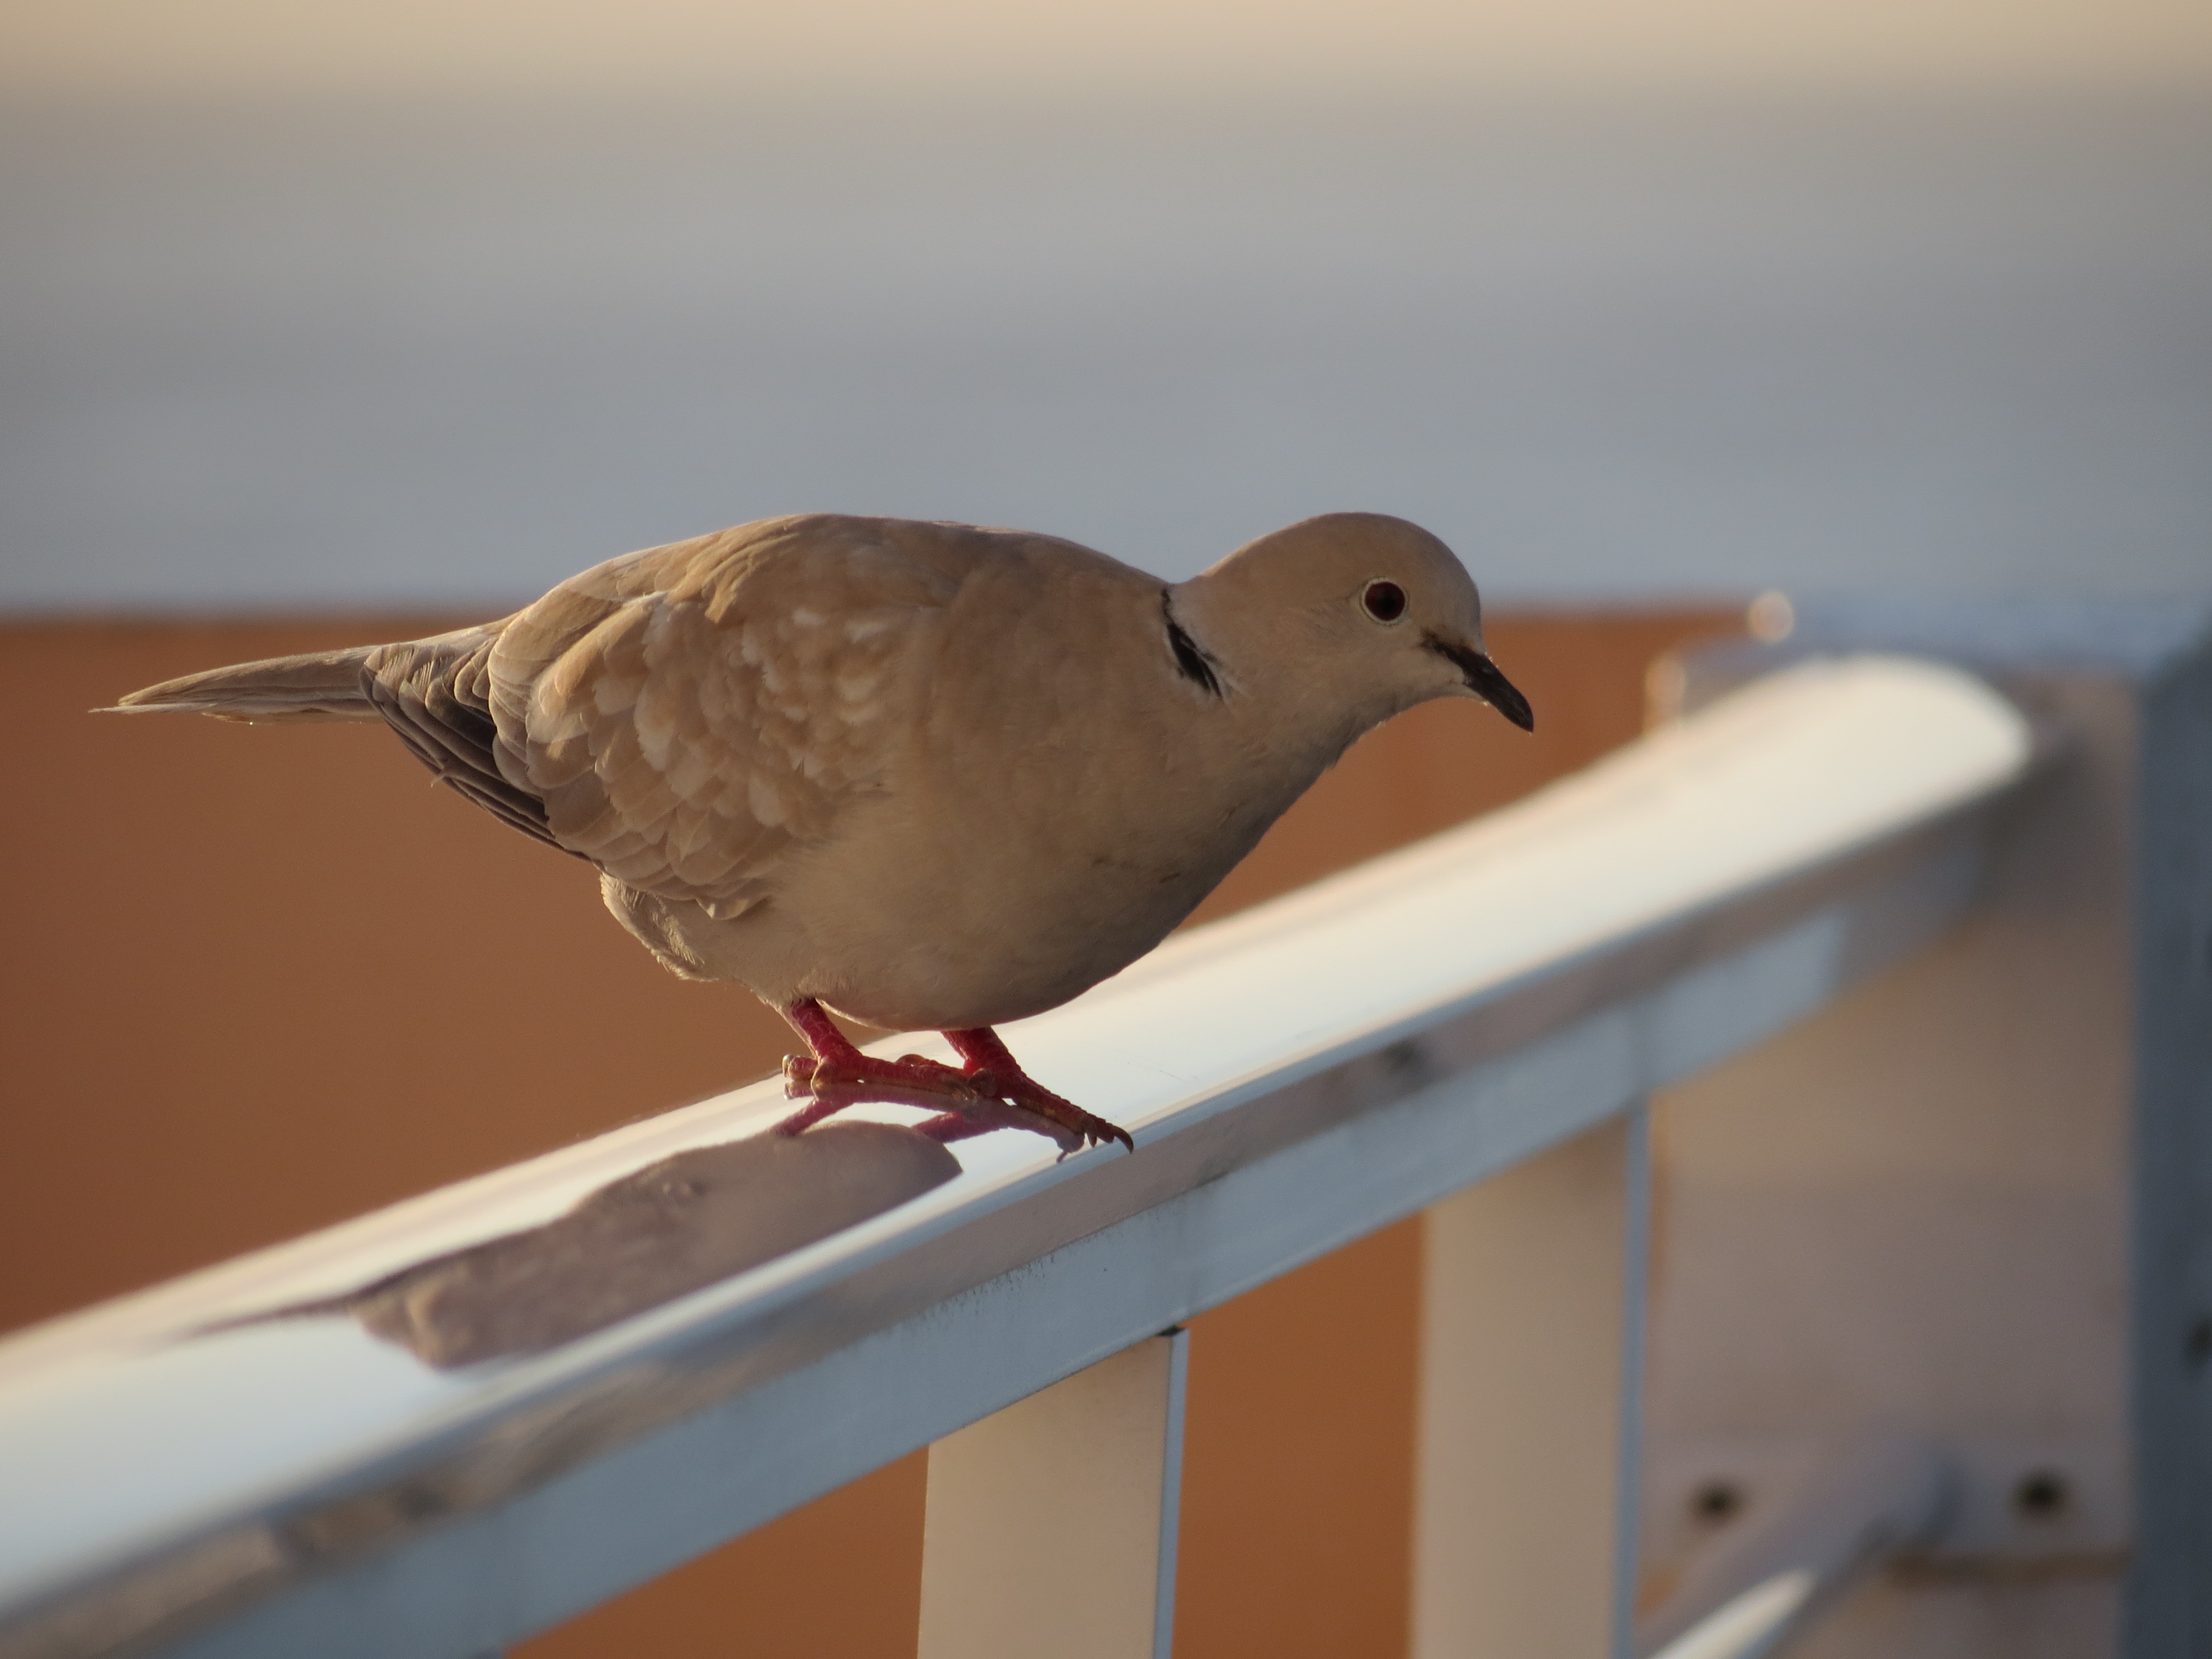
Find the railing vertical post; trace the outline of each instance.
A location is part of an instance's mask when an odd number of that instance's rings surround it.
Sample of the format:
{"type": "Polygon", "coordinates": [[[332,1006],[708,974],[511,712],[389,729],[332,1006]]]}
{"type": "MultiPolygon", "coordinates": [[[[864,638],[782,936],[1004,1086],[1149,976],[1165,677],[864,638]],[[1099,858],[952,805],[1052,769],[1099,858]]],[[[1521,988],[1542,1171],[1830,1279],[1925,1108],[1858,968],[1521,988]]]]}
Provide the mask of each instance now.
{"type": "Polygon", "coordinates": [[[1647,1130],[1641,1109],[1432,1207],[1426,1215],[1413,1617],[1414,1659],[1618,1659],[1625,1654],[1632,1571],[1636,1416],[1648,1206],[1647,1130]]]}
{"type": "Polygon", "coordinates": [[[2132,1413],[2139,1511],[2123,1651],[2131,1659],[2212,1654],[2212,635],[2200,634],[2192,650],[2144,679],[2136,717],[2141,750],[2134,789],[2136,860],[2133,885],[2134,1078],[2132,1413]]]}
{"type": "Polygon", "coordinates": [[[1620,1350],[1617,1399],[1618,1435],[1613,1544],[1610,1659],[1635,1659],[1634,1626],[1637,1601],[1641,1487],[1643,1388],[1650,1262],[1652,1181],[1650,1106],[1640,1103],[1626,1120],[1624,1175],[1620,1350]]]}
{"type": "Polygon", "coordinates": [[[1139,1343],[934,1443],[929,1455],[919,1659],[1168,1659],[1171,1639],[1188,1337],[1182,1328],[1139,1343]]]}

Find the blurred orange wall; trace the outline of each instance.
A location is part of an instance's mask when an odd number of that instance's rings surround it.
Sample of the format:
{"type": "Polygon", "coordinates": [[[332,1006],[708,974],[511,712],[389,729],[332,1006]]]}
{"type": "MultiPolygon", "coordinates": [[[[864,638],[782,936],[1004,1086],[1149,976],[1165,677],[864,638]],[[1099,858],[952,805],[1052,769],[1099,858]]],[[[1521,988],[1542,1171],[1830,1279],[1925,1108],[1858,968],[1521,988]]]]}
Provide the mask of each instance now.
{"type": "MultiPolygon", "coordinates": [[[[245,727],[185,718],[91,718],[85,711],[159,678],[234,660],[432,631],[450,623],[423,617],[242,623],[0,625],[0,702],[10,778],[0,842],[13,882],[1,969],[0,1330],[53,1315],[763,1075],[791,1043],[781,1020],[740,994],[668,977],[603,912],[588,869],[519,838],[434,784],[380,726],[245,727]]],[[[1195,1322],[1177,1644],[1186,1659],[1398,1654],[1404,1650],[1418,1245],[1410,1223],[1375,1236],[1195,1322]]],[[[1492,647],[1540,713],[1534,738],[1470,704],[1429,705],[1370,735],[1287,817],[1200,912],[1216,916],[1508,800],[1631,738],[1641,726],[1645,665],[1678,641],[1733,626],[1730,613],[1496,617],[1492,647]]],[[[923,1458],[917,1454],[519,1650],[538,1659],[714,1654],[907,1659],[918,1604],[923,1458]]]]}

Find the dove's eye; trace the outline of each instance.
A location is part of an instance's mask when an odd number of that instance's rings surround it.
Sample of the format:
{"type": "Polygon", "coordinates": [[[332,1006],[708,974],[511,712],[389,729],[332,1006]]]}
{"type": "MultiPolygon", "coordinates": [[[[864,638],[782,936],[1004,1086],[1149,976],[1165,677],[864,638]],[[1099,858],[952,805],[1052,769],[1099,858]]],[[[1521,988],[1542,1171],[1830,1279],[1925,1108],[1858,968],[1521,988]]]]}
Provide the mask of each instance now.
{"type": "Polygon", "coordinates": [[[1377,580],[1368,584],[1361,594],[1361,603],[1367,614],[1376,621],[1387,624],[1399,620],[1404,614],[1407,607],[1407,599],[1403,589],[1395,582],[1377,580]]]}

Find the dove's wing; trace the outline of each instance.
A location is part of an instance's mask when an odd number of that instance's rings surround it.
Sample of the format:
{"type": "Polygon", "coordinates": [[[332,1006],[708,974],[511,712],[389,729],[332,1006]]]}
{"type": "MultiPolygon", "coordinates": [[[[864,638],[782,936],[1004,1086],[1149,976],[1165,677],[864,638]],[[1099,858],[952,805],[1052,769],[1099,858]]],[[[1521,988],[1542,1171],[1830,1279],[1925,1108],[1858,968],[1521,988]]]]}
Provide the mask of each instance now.
{"type": "Polygon", "coordinates": [[[733,915],[763,896],[775,864],[791,849],[829,837],[842,811],[883,785],[902,720],[919,702],[925,637],[960,587],[960,561],[942,546],[894,546],[878,521],[814,518],[769,521],[611,562],[565,583],[508,623],[489,659],[499,770],[544,802],[549,836],[630,886],[733,915]]]}

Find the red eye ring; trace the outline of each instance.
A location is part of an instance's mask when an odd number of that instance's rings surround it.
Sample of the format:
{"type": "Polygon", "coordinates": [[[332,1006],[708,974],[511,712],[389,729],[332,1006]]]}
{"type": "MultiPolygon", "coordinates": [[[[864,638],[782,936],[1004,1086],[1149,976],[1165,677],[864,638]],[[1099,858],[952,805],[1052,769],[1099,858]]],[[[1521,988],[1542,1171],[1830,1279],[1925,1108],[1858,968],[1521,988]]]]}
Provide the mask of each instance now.
{"type": "Polygon", "coordinates": [[[1407,601],[1404,590],[1396,583],[1383,579],[1369,582],[1362,592],[1361,603],[1367,614],[1376,621],[1385,623],[1395,623],[1406,613],[1407,601]]]}

